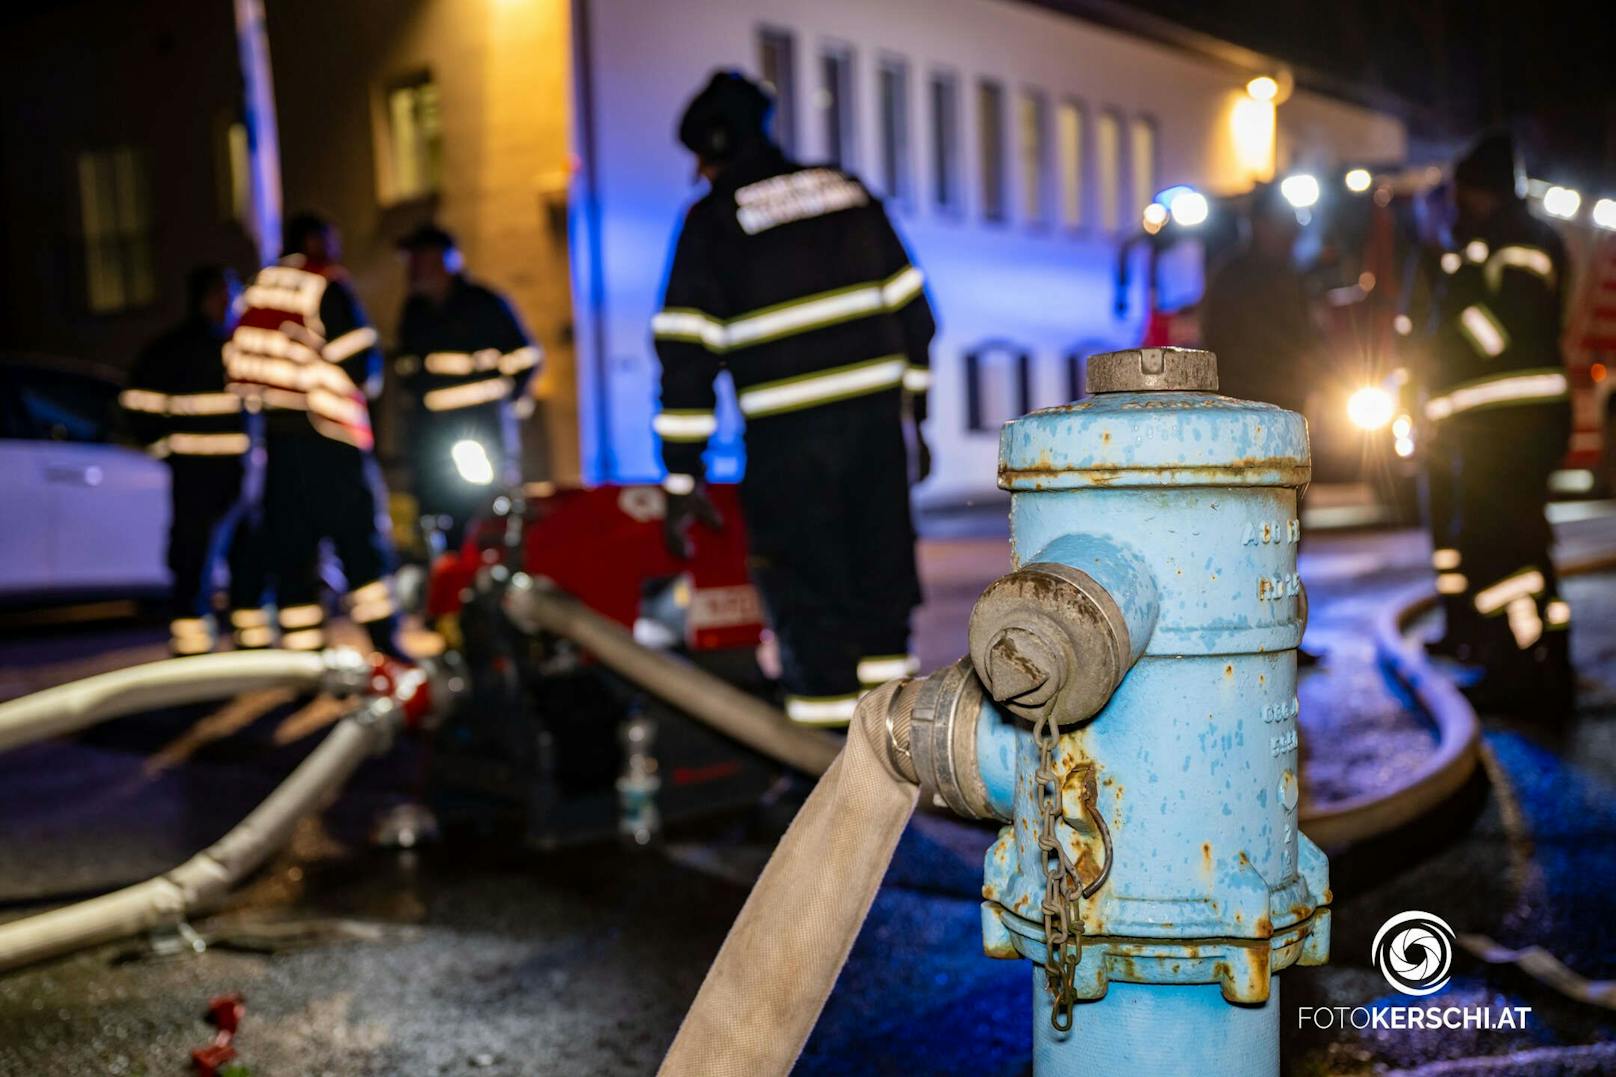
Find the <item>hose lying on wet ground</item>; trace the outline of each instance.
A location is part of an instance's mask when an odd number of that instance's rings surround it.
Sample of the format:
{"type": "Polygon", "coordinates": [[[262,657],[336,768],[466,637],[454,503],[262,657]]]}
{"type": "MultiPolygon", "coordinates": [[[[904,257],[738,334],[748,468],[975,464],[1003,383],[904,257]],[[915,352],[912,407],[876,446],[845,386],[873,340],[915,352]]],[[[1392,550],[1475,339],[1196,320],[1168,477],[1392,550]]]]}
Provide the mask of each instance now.
{"type": "MultiPolygon", "coordinates": [[[[1312,840],[1326,847],[1350,844],[1390,832],[1432,811],[1466,783],[1477,766],[1482,743],[1476,712],[1457,687],[1428,660],[1421,640],[1406,637],[1407,628],[1436,605],[1437,595],[1424,586],[1403,593],[1386,606],[1373,627],[1376,658],[1410,693],[1438,728],[1438,748],[1416,771],[1396,787],[1337,803],[1322,811],[1302,813],[1300,826],[1312,840]]],[[[1569,561],[1558,569],[1561,578],[1616,569],[1616,554],[1603,553],[1569,561]]]]}
{"type": "Polygon", "coordinates": [[[755,1077],[788,1073],[806,1043],[873,902],[899,840],[915,808],[919,789],[914,779],[898,774],[888,755],[887,711],[905,685],[894,681],[861,699],[843,750],[821,778],[775,850],[732,927],[659,1071],[669,1077],[755,1077]]]}
{"type": "Polygon", "coordinates": [[[74,905],[0,925],[0,972],[71,951],[181,921],[217,904],[231,889],[289,841],[296,822],[324,806],[366,757],[387,744],[400,721],[400,708],[390,699],[373,700],[335,725],[329,734],[254,811],[209,848],[162,876],[74,905]]]}
{"type": "Polygon", "coordinates": [[[50,737],[72,733],[108,719],[161,707],[178,706],[218,699],[256,690],[283,687],[314,687],[330,672],[329,659],[320,653],[267,650],[228,652],[164,660],[97,675],[0,704],[0,752],[50,737]]]}
{"type": "Polygon", "coordinates": [[[840,750],[840,741],[822,731],[792,723],[781,711],[683,660],[638,644],[627,629],[563,592],[549,589],[524,575],[514,580],[505,599],[506,614],[524,631],[542,630],[571,640],[616,673],[735,740],[782,763],[812,775],[824,774],[840,750]]]}

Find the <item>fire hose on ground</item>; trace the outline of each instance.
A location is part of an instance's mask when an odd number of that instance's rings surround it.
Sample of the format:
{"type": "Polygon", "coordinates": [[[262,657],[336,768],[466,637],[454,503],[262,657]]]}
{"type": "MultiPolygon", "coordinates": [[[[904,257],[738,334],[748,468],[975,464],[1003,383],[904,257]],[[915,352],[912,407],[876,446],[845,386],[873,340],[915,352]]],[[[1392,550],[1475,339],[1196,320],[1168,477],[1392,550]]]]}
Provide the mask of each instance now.
{"type": "Polygon", "coordinates": [[[144,665],[52,689],[0,706],[1,747],[9,747],[143,710],[216,698],[223,694],[273,686],[320,686],[339,693],[367,692],[367,698],[333,727],[324,739],[260,805],[219,840],[178,867],[153,879],[89,900],[0,925],[0,972],[182,920],[213,907],[288,841],[297,822],[328,802],[365,758],[385,748],[400,729],[418,725],[457,690],[452,677],[435,677],[423,668],[368,662],[355,651],[335,650],[313,655],[278,651],[189,657],[144,665]]]}

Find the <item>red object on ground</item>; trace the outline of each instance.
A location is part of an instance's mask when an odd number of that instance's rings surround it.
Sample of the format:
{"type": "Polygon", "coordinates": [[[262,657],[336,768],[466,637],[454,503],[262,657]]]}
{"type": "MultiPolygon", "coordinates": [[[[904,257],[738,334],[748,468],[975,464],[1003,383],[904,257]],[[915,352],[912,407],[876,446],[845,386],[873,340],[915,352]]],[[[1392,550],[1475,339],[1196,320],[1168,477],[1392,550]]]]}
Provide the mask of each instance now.
{"type": "Polygon", "coordinates": [[[217,1028],[212,1042],[208,1046],[192,1050],[193,1068],[200,1077],[217,1077],[221,1067],[236,1058],[233,1040],[245,1011],[243,996],[237,992],[212,998],[203,1019],[217,1028]]]}
{"type": "MultiPolygon", "coordinates": [[[[529,499],[522,567],[528,574],[550,580],[594,610],[630,628],[638,615],[645,582],[688,574],[687,643],[694,651],[754,646],[759,642],[763,625],[762,608],[747,571],[747,543],[737,487],[731,484],[712,484],[707,493],[724,522],[719,530],[692,523],[689,532],[693,557],[684,561],[667,552],[661,535],[666,501],[659,486],[608,486],[560,489],[529,499]]],[[[430,617],[452,614],[461,607],[460,595],[472,582],[481,565],[499,560],[504,521],[488,521],[473,530],[460,551],[440,558],[433,568],[427,608],[430,617]]]]}

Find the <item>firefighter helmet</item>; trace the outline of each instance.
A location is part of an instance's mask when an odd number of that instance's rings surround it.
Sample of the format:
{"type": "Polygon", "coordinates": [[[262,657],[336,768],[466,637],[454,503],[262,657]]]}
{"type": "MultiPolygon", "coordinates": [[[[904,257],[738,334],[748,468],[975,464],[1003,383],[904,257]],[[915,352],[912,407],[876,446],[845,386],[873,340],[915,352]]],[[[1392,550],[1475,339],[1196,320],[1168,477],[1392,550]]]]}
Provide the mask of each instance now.
{"type": "Polygon", "coordinates": [[[692,99],[685,109],[678,128],[678,140],[706,163],[724,163],[731,160],[748,146],[768,139],[768,126],[774,102],[763,89],[743,75],[734,71],[722,70],[715,73],[705,88],[692,99]]]}

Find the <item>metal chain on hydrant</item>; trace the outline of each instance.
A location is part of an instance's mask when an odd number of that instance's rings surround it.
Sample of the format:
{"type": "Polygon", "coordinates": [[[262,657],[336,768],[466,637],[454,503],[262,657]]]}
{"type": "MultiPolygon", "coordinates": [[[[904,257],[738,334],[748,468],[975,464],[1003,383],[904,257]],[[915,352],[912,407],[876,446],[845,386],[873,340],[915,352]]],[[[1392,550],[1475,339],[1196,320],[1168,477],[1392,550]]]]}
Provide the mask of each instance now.
{"type": "Polygon", "coordinates": [[[1036,777],[1040,823],[1038,838],[1046,892],[1041,906],[1046,946],[1045,968],[1046,986],[1052,997],[1051,1025],[1063,1033],[1072,1027],[1073,982],[1079,958],[1078,940],[1083,932],[1078,906],[1083,887],[1071,858],[1057,837],[1057,825],[1062,816],[1061,794],[1062,778],[1055,768],[1055,749],[1060,737],[1059,725],[1051,715],[1038,717],[1031,733],[1041,755],[1036,777]]]}

